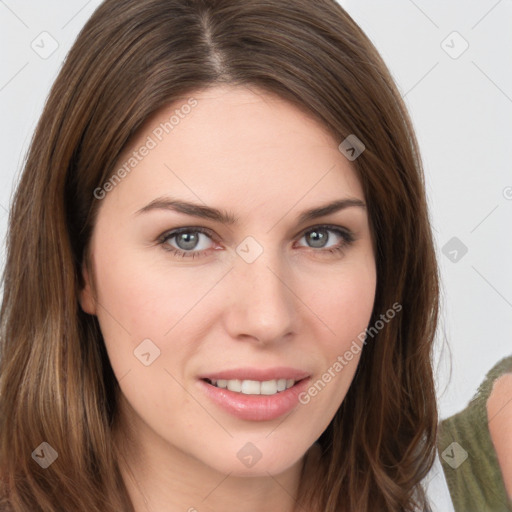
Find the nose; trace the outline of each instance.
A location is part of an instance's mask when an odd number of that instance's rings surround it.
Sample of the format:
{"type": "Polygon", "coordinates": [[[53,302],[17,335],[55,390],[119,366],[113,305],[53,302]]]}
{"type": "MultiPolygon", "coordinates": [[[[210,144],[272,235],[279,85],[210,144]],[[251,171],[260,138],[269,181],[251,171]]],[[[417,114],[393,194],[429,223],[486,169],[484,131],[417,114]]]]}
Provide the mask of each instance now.
{"type": "Polygon", "coordinates": [[[277,255],[271,256],[270,251],[266,251],[251,263],[246,262],[243,258],[237,257],[234,264],[234,268],[229,274],[228,292],[229,298],[224,314],[225,328],[233,339],[250,339],[265,343],[276,342],[283,339],[294,332],[297,328],[297,313],[298,299],[294,292],[292,275],[290,270],[277,255]]]}

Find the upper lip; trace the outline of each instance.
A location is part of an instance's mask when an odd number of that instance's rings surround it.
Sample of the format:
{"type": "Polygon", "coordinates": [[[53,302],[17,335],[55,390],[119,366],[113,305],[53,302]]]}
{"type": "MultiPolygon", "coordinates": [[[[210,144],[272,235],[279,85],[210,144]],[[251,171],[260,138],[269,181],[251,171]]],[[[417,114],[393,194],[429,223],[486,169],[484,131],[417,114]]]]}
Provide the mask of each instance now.
{"type": "Polygon", "coordinates": [[[296,381],[302,380],[310,375],[308,372],[302,370],[289,367],[277,367],[264,369],[260,368],[254,368],[246,367],[220,371],[212,373],[201,375],[199,379],[218,380],[247,380],[266,381],[282,379],[292,379],[296,381]]]}

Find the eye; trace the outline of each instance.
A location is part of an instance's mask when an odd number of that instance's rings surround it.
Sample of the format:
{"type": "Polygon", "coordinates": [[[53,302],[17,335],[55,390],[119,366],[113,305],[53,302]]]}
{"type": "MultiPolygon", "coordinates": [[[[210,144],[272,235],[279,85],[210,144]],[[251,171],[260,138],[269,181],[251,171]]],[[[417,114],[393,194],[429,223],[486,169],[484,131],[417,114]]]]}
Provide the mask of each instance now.
{"type": "Polygon", "coordinates": [[[349,245],[354,242],[355,238],[351,232],[340,227],[327,225],[320,225],[309,229],[303,233],[301,239],[305,239],[309,248],[321,250],[317,252],[325,251],[331,253],[340,251],[349,245]],[[331,241],[334,244],[328,245],[331,241]],[[334,236],[331,235],[332,232],[334,236]]]}
{"type": "MultiPolygon", "coordinates": [[[[173,255],[184,258],[195,258],[204,256],[211,250],[216,250],[211,246],[213,241],[216,241],[210,230],[200,227],[182,227],[163,234],[157,242],[167,251],[171,252],[173,255]]],[[[306,246],[318,253],[335,253],[341,251],[349,246],[355,239],[353,234],[349,231],[338,226],[325,225],[321,225],[310,228],[302,233],[300,240],[304,239],[308,242],[306,246]]],[[[300,248],[305,246],[299,244],[300,248]]]]}
{"type": "Polygon", "coordinates": [[[159,243],[167,250],[177,256],[186,257],[196,257],[201,255],[211,249],[208,242],[213,240],[209,230],[199,227],[187,227],[174,230],[165,234],[160,238],[159,243]]]}

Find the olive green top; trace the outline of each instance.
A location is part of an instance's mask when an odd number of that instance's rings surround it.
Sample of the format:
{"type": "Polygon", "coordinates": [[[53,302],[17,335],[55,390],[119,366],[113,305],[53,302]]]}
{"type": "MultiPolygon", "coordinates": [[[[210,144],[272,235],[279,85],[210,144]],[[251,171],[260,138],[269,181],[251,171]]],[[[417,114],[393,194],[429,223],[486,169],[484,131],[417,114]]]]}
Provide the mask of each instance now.
{"type": "Polygon", "coordinates": [[[442,465],[456,512],[512,512],[512,501],[508,498],[496,453],[491,438],[488,427],[487,402],[495,380],[504,374],[512,372],[512,356],[500,360],[487,374],[475,395],[464,410],[441,422],[439,430],[438,448],[442,465]]]}

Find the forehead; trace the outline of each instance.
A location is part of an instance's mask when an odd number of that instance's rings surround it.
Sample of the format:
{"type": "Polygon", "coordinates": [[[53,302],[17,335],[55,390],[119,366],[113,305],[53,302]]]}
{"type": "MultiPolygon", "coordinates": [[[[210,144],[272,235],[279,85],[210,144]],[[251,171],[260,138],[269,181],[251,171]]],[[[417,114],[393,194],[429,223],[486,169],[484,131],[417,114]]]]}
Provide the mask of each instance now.
{"type": "Polygon", "coordinates": [[[364,199],[360,183],[351,164],[338,150],[339,141],[335,140],[325,126],[304,111],[278,96],[256,89],[222,86],[190,94],[159,110],[146,122],[118,160],[116,169],[125,166],[129,171],[128,175],[112,194],[118,201],[127,200],[134,208],[142,202],[148,202],[165,193],[210,204],[242,203],[246,208],[290,208],[297,200],[307,207],[307,201],[329,200],[349,196],[364,199]]]}

